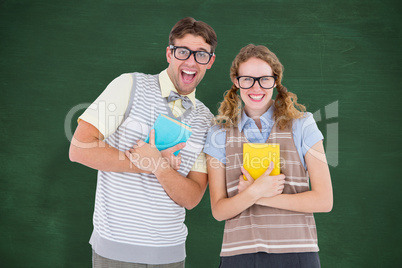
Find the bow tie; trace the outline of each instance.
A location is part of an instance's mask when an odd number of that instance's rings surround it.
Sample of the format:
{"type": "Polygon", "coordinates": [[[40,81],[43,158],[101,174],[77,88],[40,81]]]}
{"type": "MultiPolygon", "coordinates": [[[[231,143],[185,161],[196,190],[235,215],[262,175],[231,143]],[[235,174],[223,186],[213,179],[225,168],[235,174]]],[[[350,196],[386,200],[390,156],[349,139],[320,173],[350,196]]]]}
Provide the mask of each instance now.
{"type": "Polygon", "coordinates": [[[177,93],[178,92],[171,91],[169,95],[167,100],[168,102],[175,101],[179,99],[183,100],[182,101],[182,105],[186,110],[192,107],[193,105],[191,101],[187,96],[183,96],[177,93]]]}

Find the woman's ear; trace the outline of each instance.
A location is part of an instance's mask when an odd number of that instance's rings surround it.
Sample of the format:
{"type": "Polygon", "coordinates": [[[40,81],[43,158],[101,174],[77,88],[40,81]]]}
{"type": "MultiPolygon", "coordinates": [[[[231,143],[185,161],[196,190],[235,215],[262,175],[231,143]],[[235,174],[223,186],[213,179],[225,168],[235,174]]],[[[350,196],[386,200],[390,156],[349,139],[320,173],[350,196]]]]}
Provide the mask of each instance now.
{"type": "Polygon", "coordinates": [[[238,88],[240,88],[238,82],[238,81],[235,77],[231,79],[233,80],[232,81],[234,85],[238,88]]]}

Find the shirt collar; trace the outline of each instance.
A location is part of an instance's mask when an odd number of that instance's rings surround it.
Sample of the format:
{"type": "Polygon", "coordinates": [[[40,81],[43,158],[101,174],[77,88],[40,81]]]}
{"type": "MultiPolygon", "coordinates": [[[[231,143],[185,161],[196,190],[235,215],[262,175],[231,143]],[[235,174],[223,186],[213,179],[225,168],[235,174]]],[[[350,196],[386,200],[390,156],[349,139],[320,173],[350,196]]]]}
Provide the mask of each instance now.
{"type": "MultiPolygon", "coordinates": [[[[167,72],[167,69],[164,69],[159,75],[159,85],[160,83],[162,97],[168,97],[171,91],[177,92],[177,89],[176,89],[167,72]]],[[[196,102],[195,95],[196,89],[194,89],[194,91],[187,95],[186,96],[190,99],[192,103],[194,108],[196,107],[196,102]]]]}
{"type": "MultiPolygon", "coordinates": [[[[273,114],[275,109],[274,107],[274,103],[272,103],[272,104],[266,112],[262,115],[261,115],[260,119],[262,122],[264,127],[264,122],[265,124],[266,125],[270,125],[270,126],[274,124],[273,114]]],[[[243,109],[242,111],[242,115],[241,120],[238,126],[240,132],[243,131],[244,128],[247,122],[249,122],[249,120],[254,120],[248,116],[243,109]]]]}

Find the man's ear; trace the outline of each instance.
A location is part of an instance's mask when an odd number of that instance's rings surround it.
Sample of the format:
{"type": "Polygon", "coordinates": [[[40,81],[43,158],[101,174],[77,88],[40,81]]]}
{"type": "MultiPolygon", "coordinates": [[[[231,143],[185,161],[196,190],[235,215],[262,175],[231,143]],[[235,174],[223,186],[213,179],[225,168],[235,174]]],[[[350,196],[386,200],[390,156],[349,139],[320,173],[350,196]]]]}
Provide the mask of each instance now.
{"type": "Polygon", "coordinates": [[[211,57],[210,61],[207,66],[207,69],[210,69],[212,66],[215,60],[216,56],[215,54],[211,57]]]}
{"type": "Polygon", "coordinates": [[[172,56],[172,52],[169,47],[169,45],[166,49],[166,54],[167,62],[170,63],[171,61],[172,56]]]}

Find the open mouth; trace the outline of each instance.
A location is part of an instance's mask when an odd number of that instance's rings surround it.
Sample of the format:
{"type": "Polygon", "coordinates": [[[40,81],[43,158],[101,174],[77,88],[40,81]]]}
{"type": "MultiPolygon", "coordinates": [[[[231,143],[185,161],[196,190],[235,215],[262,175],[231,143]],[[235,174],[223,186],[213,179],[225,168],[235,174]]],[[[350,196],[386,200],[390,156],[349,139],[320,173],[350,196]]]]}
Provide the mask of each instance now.
{"type": "Polygon", "coordinates": [[[265,95],[263,94],[250,94],[248,95],[251,100],[254,101],[258,102],[262,100],[263,99],[265,95]]]}
{"type": "Polygon", "coordinates": [[[181,75],[184,82],[185,83],[192,83],[196,75],[196,72],[195,71],[183,70],[182,69],[181,75]]]}

